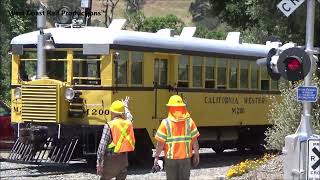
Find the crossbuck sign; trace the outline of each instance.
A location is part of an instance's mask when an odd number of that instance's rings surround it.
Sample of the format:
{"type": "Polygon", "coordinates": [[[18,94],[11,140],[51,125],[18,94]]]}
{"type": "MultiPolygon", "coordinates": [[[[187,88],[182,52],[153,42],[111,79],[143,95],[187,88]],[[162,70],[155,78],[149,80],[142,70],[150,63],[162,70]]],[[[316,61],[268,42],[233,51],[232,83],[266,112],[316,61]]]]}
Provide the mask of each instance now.
{"type": "Polygon", "coordinates": [[[287,16],[287,17],[297,9],[304,1],[305,0],[282,0],[277,6],[283,13],[283,14],[287,16]]]}
{"type": "Polygon", "coordinates": [[[320,140],[318,139],[309,139],[308,142],[308,179],[320,179],[320,140]]]}

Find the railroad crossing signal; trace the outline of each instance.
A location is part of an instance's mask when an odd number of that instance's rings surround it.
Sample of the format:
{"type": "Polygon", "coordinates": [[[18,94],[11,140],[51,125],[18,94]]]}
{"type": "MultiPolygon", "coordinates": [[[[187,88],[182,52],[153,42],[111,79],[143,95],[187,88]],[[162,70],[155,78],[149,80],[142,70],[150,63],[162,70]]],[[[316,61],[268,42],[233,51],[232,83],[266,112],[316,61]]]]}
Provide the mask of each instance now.
{"type": "Polygon", "coordinates": [[[281,76],[290,81],[295,81],[303,79],[310,72],[311,66],[311,62],[309,56],[304,50],[297,48],[289,48],[284,51],[279,55],[279,59],[277,65],[278,65],[278,69],[281,75],[281,76]]]}
{"type": "Polygon", "coordinates": [[[293,47],[294,48],[289,48],[280,53],[275,49],[274,48],[270,50],[267,56],[265,64],[267,65],[267,69],[268,73],[273,80],[277,80],[281,77],[282,77],[290,81],[294,81],[301,80],[308,74],[311,69],[311,62],[309,57],[307,53],[303,50],[299,48],[293,47]]]}

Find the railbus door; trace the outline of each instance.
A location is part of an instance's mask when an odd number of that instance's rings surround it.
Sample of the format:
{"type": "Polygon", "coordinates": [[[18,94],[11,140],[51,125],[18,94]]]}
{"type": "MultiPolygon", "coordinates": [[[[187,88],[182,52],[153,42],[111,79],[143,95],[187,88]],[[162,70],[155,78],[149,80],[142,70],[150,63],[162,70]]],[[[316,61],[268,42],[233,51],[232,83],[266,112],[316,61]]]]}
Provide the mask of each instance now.
{"type": "Polygon", "coordinates": [[[154,112],[153,119],[158,120],[161,122],[161,120],[167,117],[167,112],[166,105],[169,98],[172,93],[170,90],[169,80],[171,76],[169,72],[170,66],[169,57],[168,55],[164,55],[160,54],[162,55],[155,55],[154,58],[154,91],[155,95],[154,112]]]}

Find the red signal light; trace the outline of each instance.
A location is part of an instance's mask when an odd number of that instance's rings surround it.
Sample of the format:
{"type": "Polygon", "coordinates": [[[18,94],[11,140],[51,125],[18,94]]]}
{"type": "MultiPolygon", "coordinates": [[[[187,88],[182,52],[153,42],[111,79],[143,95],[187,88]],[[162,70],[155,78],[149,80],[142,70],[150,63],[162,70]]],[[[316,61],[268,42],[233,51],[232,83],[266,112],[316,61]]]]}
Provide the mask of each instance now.
{"type": "Polygon", "coordinates": [[[297,58],[293,57],[289,57],[288,59],[287,57],[286,63],[287,61],[287,66],[288,70],[292,71],[296,71],[301,69],[302,65],[302,64],[297,58]]]}

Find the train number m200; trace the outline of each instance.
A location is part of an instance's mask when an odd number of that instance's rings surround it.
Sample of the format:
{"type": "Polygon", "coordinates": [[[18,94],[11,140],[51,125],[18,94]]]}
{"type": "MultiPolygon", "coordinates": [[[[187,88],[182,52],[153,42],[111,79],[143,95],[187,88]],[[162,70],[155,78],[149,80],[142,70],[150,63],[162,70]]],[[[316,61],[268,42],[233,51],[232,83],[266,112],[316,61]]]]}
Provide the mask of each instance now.
{"type": "Polygon", "coordinates": [[[111,112],[107,109],[87,109],[85,112],[87,116],[89,115],[93,116],[104,115],[109,115],[110,113],[111,112]]]}
{"type": "Polygon", "coordinates": [[[236,114],[237,115],[245,113],[245,109],[242,107],[233,107],[232,110],[232,114],[236,114]]]}

